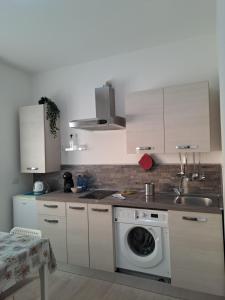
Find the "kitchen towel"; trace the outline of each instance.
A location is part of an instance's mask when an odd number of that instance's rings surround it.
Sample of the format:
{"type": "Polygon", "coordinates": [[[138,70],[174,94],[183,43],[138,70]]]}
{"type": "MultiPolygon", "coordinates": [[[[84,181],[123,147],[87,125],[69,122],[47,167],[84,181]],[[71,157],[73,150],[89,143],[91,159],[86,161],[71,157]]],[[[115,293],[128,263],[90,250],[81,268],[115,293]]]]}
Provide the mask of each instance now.
{"type": "Polygon", "coordinates": [[[140,167],[144,169],[145,170],[149,170],[153,167],[154,163],[153,159],[152,158],[149,154],[148,155],[147,153],[143,155],[139,161],[139,163],[140,167]]]}

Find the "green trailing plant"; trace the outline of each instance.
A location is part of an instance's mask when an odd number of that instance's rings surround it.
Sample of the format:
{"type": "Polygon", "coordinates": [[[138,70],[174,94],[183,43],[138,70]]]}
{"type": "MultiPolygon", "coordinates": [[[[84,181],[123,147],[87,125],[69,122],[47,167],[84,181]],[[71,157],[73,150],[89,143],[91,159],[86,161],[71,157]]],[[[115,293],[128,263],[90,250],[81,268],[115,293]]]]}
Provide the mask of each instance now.
{"type": "Polygon", "coordinates": [[[47,109],[46,110],[46,119],[49,120],[50,133],[56,138],[57,136],[57,132],[59,129],[57,126],[57,121],[60,116],[60,111],[57,106],[53,101],[46,97],[42,97],[39,101],[39,104],[46,104],[47,109]]]}

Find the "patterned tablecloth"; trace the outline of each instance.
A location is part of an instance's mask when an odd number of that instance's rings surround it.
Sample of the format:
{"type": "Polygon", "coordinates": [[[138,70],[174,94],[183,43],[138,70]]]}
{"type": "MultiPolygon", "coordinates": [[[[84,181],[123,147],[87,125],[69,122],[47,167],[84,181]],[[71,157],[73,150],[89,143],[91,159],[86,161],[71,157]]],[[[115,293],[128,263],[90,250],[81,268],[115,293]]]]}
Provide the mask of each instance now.
{"type": "Polygon", "coordinates": [[[50,272],[54,271],[56,267],[56,261],[53,253],[51,247],[50,243],[48,239],[43,239],[26,236],[14,235],[7,233],[0,232],[0,294],[8,289],[13,286],[20,281],[25,279],[31,275],[37,272],[43,264],[48,264],[48,268],[50,272]]]}

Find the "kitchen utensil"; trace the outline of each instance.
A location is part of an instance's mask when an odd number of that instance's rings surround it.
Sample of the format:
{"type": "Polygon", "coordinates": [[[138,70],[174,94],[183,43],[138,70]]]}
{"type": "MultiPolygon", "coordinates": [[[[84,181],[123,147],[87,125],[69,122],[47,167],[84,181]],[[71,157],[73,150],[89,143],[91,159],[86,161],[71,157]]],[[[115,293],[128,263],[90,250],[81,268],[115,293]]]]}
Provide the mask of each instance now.
{"type": "Polygon", "coordinates": [[[150,195],[150,183],[145,183],[145,195],[148,196],[150,195]]]}
{"type": "Polygon", "coordinates": [[[180,167],[180,172],[177,173],[178,176],[183,176],[184,175],[184,171],[182,157],[182,155],[179,151],[179,155],[180,167]]]}
{"type": "Polygon", "coordinates": [[[186,151],[185,156],[185,163],[184,172],[184,176],[186,174],[188,177],[188,154],[186,151]]]}
{"type": "Polygon", "coordinates": [[[148,196],[153,196],[155,191],[155,187],[154,183],[145,183],[145,195],[148,196]]]}
{"type": "Polygon", "coordinates": [[[33,190],[34,195],[41,195],[45,193],[44,183],[41,181],[37,181],[34,183],[33,190]]]}
{"type": "Polygon", "coordinates": [[[124,196],[132,195],[137,193],[137,191],[131,190],[125,190],[120,193],[124,196]]]}
{"type": "Polygon", "coordinates": [[[199,174],[196,170],[196,161],[195,157],[196,159],[195,152],[193,152],[193,167],[192,180],[196,180],[199,176],[199,174]]]}
{"type": "Polygon", "coordinates": [[[113,196],[111,197],[117,198],[121,200],[125,200],[127,198],[125,197],[120,193],[116,193],[111,195],[113,196]]]}
{"type": "Polygon", "coordinates": [[[199,179],[200,181],[204,181],[206,178],[205,174],[206,173],[202,172],[201,161],[201,154],[199,151],[199,160],[198,165],[199,179]]]}

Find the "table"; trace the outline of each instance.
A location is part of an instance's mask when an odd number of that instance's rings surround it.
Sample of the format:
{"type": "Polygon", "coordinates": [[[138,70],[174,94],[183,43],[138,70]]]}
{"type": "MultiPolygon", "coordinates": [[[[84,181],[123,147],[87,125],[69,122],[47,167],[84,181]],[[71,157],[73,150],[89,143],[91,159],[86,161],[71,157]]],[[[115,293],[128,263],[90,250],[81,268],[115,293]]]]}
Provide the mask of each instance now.
{"type": "Polygon", "coordinates": [[[12,234],[0,232],[0,295],[20,282],[26,279],[33,274],[39,271],[41,287],[41,300],[48,300],[48,270],[51,274],[56,268],[56,261],[50,243],[48,239],[43,239],[35,237],[12,234]]]}

